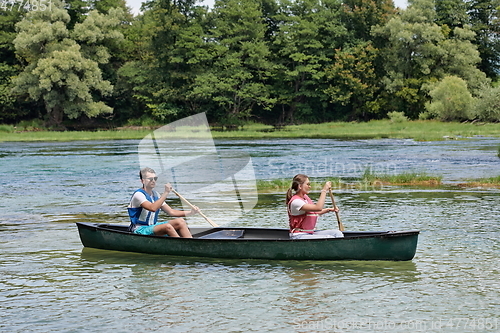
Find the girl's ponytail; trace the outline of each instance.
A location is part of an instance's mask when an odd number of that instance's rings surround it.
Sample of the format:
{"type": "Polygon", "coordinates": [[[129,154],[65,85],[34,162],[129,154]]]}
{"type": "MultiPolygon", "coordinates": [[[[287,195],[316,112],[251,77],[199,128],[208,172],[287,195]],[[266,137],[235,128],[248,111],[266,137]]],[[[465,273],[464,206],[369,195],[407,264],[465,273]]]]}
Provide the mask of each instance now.
{"type": "Polygon", "coordinates": [[[299,185],[301,185],[305,183],[308,178],[308,176],[303,174],[299,174],[295,175],[292,181],[291,187],[287,190],[286,197],[286,204],[288,205],[289,202],[293,195],[292,191],[293,189],[296,193],[299,189],[299,185]]]}
{"type": "Polygon", "coordinates": [[[291,186],[287,191],[286,196],[286,204],[287,206],[289,202],[293,195],[291,186]]]}

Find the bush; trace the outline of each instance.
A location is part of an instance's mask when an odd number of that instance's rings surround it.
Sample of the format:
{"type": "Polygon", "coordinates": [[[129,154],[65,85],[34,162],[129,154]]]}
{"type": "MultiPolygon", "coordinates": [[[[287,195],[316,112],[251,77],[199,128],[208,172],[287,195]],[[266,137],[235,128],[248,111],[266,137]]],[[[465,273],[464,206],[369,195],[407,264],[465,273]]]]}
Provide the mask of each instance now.
{"type": "Polygon", "coordinates": [[[0,126],[0,132],[6,133],[10,133],[14,131],[15,127],[11,125],[7,125],[3,124],[1,125],[0,126]]]}
{"type": "Polygon", "coordinates": [[[161,126],[164,124],[160,122],[148,115],[144,115],[139,118],[129,119],[125,125],[126,126],[132,126],[147,127],[152,128],[156,127],[161,126]]]}
{"type": "Polygon", "coordinates": [[[400,123],[408,121],[408,119],[404,114],[404,112],[400,112],[394,111],[392,112],[390,112],[387,114],[389,118],[392,123],[400,123]]]}
{"type": "Polygon", "coordinates": [[[29,131],[35,131],[46,130],[45,122],[43,120],[37,119],[33,119],[31,120],[24,120],[19,122],[16,126],[18,130],[29,131]]]}
{"type": "Polygon", "coordinates": [[[473,115],[475,119],[482,121],[489,122],[500,122],[500,87],[489,87],[484,89],[475,104],[473,115]]]}
{"type": "Polygon", "coordinates": [[[468,90],[466,82],[461,78],[454,76],[448,76],[439,82],[429,93],[432,98],[431,102],[426,103],[427,114],[423,114],[429,118],[437,118],[443,121],[460,121],[474,118],[470,110],[474,101],[474,99],[468,90]]]}

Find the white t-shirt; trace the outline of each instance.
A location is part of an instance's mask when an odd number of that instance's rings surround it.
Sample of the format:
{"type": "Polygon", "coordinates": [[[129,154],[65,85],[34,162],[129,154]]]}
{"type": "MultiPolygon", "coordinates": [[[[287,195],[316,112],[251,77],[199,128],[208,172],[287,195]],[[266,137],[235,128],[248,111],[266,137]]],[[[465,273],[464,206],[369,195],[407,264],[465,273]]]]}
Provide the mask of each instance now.
{"type": "MultiPolygon", "coordinates": [[[[144,193],[140,192],[141,191],[136,191],[133,195],[130,202],[129,207],[130,208],[139,208],[143,202],[148,201],[144,193]]],[[[153,193],[154,193],[156,197],[160,197],[159,193],[158,193],[154,191],[153,193]]],[[[162,206],[166,204],[164,203],[163,203],[162,206]]]]}
{"type": "MultiPolygon", "coordinates": [[[[136,191],[133,195],[130,202],[129,207],[130,208],[139,208],[143,202],[148,201],[144,193],[140,192],[141,191],[136,191]]],[[[148,225],[153,225],[155,222],[155,214],[150,214],[149,220],[147,220],[147,216],[151,212],[146,209],[142,209],[141,212],[139,219],[141,221],[146,221],[148,225]]],[[[156,192],[154,192],[155,196],[159,197],[159,194],[156,192]]],[[[162,206],[166,204],[164,203],[163,202],[162,206]]]]}
{"type": "Polygon", "coordinates": [[[305,212],[301,210],[300,209],[308,202],[302,199],[297,198],[293,200],[292,200],[289,206],[290,206],[290,212],[292,216],[303,215],[305,212]]]}

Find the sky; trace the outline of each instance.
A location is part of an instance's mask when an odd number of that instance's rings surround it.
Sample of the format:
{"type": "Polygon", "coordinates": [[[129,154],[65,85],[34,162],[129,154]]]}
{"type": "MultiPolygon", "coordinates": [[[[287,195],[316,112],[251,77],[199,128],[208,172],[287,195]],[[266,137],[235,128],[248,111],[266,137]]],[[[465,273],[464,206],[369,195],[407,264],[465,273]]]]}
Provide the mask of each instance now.
{"type": "MultiPolygon", "coordinates": [[[[135,14],[139,13],[139,11],[141,4],[143,0],[126,0],[128,6],[132,8],[132,12],[135,14]]],[[[397,7],[406,8],[407,4],[407,0],[394,0],[395,6],[397,7]]],[[[202,1],[204,5],[212,6],[215,0],[204,0],[202,1]]]]}

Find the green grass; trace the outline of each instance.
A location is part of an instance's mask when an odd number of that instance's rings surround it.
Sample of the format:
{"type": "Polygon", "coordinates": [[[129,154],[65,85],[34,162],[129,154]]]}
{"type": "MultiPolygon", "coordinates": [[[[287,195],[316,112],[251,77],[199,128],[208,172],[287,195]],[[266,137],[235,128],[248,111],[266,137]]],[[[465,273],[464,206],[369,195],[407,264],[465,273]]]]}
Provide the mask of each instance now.
{"type": "MultiPolygon", "coordinates": [[[[375,173],[368,167],[360,179],[345,181],[340,178],[321,178],[311,179],[312,192],[319,192],[326,181],[331,181],[332,185],[332,190],[347,189],[358,189],[362,190],[377,189],[385,185],[392,186],[406,186],[427,187],[450,186],[442,184],[442,176],[430,175],[424,171],[417,171],[404,172],[397,174],[389,174],[375,173]]],[[[271,192],[275,193],[280,192],[285,193],[289,188],[291,184],[291,179],[286,179],[281,178],[269,180],[257,180],[257,188],[259,192],[271,192]]],[[[478,186],[487,187],[500,187],[500,176],[495,177],[472,179],[468,179],[466,183],[457,184],[462,187],[474,187],[478,186]]]]}
{"type": "Polygon", "coordinates": [[[378,174],[369,169],[366,169],[362,177],[362,181],[371,185],[374,185],[378,183],[382,184],[413,185],[425,185],[436,186],[441,184],[442,178],[441,176],[436,176],[428,175],[425,171],[417,172],[409,171],[411,172],[405,172],[398,174],[378,174]]]}
{"type": "Polygon", "coordinates": [[[255,124],[246,126],[241,131],[211,132],[215,138],[293,138],[322,138],[345,139],[366,139],[389,138],[409,138],[421,141],[430,141],[448,139],[457,139],[478,136],[492,136],[496,137],[500,136],[500,123],[477,124],[467,123],[448,123],[436,121],[426,120],[399,122],[392,122],[389,120],[379,120],[360,123],[354,122],[335,122],[319,124],[308,124],[287,126],[280,130],[275,130],[270,126],[255,124]]]}
{"type": "MultiPolygon", "coordinates": [[[[347,189],[370,190],[379,190],[383,186],[402,186],[431,187],[446,186],[442,184],[442,177],[430,175],[425,172],[405,172],[398,174],[391,175],[387,174],[376,174],[367,169],[360,179],[348,182],[343,181],[339,178],[317,179],[311,179],[312,192],[319,192],[326,181],[332,181],[332,190],[347,189]]],[[[285,194],[291,184],[291,179],[274,179],[272,180],[257,180],[257,188],[259,192],[277,193],[281,192],[285,194]]],[[[486,187],[500,187],[500,176],[487,178],[470,179],[465,183],[457,184],[461,187],[475,187],[479,186],[486,187]]]]}
{"type": "Polygon", "coordinates": [[[485,183],[496,184],[500,184],[500,176],[495,176],[497,177],[484,178],[480,178],[479,181],[485,183]]]}
{"type": "Polygon", "coordinates": [[[493,187],[500,187],[500,176],[495,176],[497,177],[480,178],[476,179],[468,179],[466,184],[460,184],[460,185],[468,187],[475,187],[479,186],[488,187],[492,186],[493,187]]]}
{"type": "Polygon", "coordinates": [[[290,187],[291,181],[292,180],[286,179],[276,179],[272,180],[257,180],[257,187],[258,191],[268,191],[285,192],[290,187]]]}
{"type": "MultiPolygon", "coordinates": [[[[333,190],[344,189],[373,189],[385,185],[398,185],[421,186],[437,186],[441,185],[442,176],[430,176],[424,172],[405,172],[393,175],[383,174],[376,174],[367,169],[360,179],[347,182],[339,178],[330,178],[324,179],[320,178],[316,179],[311,179],[312,192],[317,192],[321,190],[326,181],[331,181],[333,190]]],[[[291,185],[291,179],[275,179],[271,180],[257,180],[257,189],[261,192],[281,192],[285,193],[291,185]]]]}
{"type": "Polygon", "coordinates": [[[96,131],[25,131],[4,133],[0,131],[0,142],[3,141],[71,141],[94,140],[113,140],[136,139],[141,139],[152,132],[148,129],[142,129],[140,130],[118,130],[96,131]]]}
{"type": "Polygon", "coordinates": [[[0,133],[10,133],[14,132],[15,129],[13,125],[0,125],[0,133]]]}
{"type": "MultiPolygon", "coordinates": [[[[280,138],[320,138],[343,139],[407,138],[422,141],[428,141],[448,139],[457,139],[478,136],[500,137],[500,123],[473,124],[469,123],[448,123],[430,120],[426,120],[395,122],[388,120],[378,120],[363,123],[351,122],[334,122],[319,124],[290,125],[278,130],[271,126],[253,123],[245,125],[242,129],[233,131],[219,131],[215,130],[211,131],[213,138],[228,139],[280,138]]],[[[88,131],[65,131],[61,132],[45,131],[27,131],[20,127],[16,128],[9,125],[0,125],[0,141],[60,141],[141,139],[153,130],[148,128],[133,129],[127,128],[116,130],[88,131]]]]}
{"type": "MultiPolygon", "coordinates": [[[[292,180],[290,179],[275,179],[271,180],[257,180],[257,187],[258,191],[263,192],[282,192],[284,193],[290,188],[292,180]]],[[[326,179],[321,179],[311,180],[311,185],[312,191],[320,191],[323,187],[326,181],[331,181],[333,190],[334,189],[345,187],[346,184],[342,182],[340,178],[330,178],[326,179]]]]}

